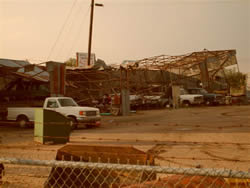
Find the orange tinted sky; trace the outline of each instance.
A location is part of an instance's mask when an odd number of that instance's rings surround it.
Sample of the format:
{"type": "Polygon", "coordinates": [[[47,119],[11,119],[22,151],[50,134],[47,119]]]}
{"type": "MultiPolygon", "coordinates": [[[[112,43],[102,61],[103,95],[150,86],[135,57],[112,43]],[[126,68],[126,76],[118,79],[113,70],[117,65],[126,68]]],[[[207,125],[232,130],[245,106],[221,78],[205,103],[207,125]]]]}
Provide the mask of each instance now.
{"type": "MultiPolygon", "coordinates": [[[[211,50],[236,49],[239,64],[242,71],[250,72],[250,0],[96,0],[96,2],[105,4],[103,8],[95,7],[93,42],[92,51],[100,58],[104,60],[108,63],[120,63],[124,60],[131,60],[154,56],[163,54],[168,55],[179,55],[195,51],[203,50],[205,48],[211,50]]],[[[70,57],[74,57],[76,51],[87,52],[88,40],[89,18],[89,12],[90,0],[0,0],[0,58],[27,59],[34,63],[50,60],[64,61],[70,57]],[[51,50],[72,6],[75,1],[76,3],[68,20],[53,51],[51,50]]]]}

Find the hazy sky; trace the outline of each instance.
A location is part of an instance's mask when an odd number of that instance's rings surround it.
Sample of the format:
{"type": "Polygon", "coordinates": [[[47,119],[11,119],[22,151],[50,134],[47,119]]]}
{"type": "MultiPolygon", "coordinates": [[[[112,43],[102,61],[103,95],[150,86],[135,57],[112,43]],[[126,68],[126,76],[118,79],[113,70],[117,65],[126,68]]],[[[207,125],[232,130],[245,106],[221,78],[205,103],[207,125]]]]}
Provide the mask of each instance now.
{"type": "MultiPolygon", "coordinates": [[[[212,50],[236,49],[240,69],[245,72],[250,72],[250,0],[94,0],[98,3],[103,3],[104,7],[95,7],[92,52],[96,53],[97,57],[102,59],[109,63],[120,63],[124,60],[133,60],[165,54],[166,55],[180,55],[191,52],[205,49],[212,50]]],[[[64,61],[70,57],[75,57],[75,52],[87,52],[88,46],[89,14],[90,0],[0,0],[0,58],[27,59],[34,63],[38,63],[48,60],[64,61]],[[63,31],[61,29],[64,24],[63,31]]]]}

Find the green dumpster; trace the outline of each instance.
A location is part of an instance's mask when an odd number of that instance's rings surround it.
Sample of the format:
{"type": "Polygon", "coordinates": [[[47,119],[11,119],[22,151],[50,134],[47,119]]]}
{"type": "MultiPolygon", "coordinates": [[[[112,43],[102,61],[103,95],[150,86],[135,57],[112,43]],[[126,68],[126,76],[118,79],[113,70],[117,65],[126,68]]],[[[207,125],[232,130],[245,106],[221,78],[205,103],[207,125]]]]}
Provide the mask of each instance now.
{"type": "Polygon", "coordinates": [[[57,112],[51,110],[39,109],[35,109],[35,114],[34,135],[34,141],[37,142],[44,144],[47,143],[60,144],[64,144],[68,142],[69,142],[69,138],[71,130],[70,127],[70,123],[67,117],[57,112]]]}

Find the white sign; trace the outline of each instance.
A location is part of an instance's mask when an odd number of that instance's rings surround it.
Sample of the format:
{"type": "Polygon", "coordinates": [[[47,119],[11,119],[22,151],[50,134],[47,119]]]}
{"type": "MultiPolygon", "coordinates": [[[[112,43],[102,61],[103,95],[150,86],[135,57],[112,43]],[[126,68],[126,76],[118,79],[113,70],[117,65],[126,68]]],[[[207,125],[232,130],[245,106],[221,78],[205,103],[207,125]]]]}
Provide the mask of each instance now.
{"type": "Polygon", "coordinates": [[[96,59],[95,58],[95,54],[91,54],[90,63],[89,67],[88,64],[88,53],[84,53],[78,52],[76,53],[77,61],[77,65],[76,65],[77,67],[88,68],[92,67],[95,63],[96,59]]]}

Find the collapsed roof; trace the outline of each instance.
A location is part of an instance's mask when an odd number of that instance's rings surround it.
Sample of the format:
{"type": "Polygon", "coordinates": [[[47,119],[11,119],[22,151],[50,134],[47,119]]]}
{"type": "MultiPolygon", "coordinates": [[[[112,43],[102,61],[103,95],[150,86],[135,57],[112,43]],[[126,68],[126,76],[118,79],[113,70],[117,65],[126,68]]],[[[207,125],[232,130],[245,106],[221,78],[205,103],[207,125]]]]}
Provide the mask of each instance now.
{"type": "Polygon", "coordinates": [[[48,82],[49,80],[49,73],[44,70],[40,67],[36,65],[32,64],[31,64],[27,61],[20,60],[2,59],[0,59],[0,74],[4,75],[7,74],[11,74],[20,77],[30,80],[33,80],[43,82],[48,82]]]}
{"type": "Polygon", "coordinates": [[[27,61],[19,60],[3,59],[0,59],[0,67],[10,67],[15,68],[13,67],[17,68],[24,67],[26,65],[31,64],[27,61]]]}
{"type": "Polygon", "coordinates": [[[163,70],[187,76],[193,76],[201,74],[200,67],[199,67],[201,63],[206,62],[208,71],[211,75],[215,75],[220,70],[226,67],[238,64],[237,63],[236,54],[236,50],[225,50],[213,51],[203,50],[205,51],[195,52],[178,56],[173,56],[163,55],[147,58],[130,63],[126,64],[127,65],[123,68],[138,69],[163,70]]]}

